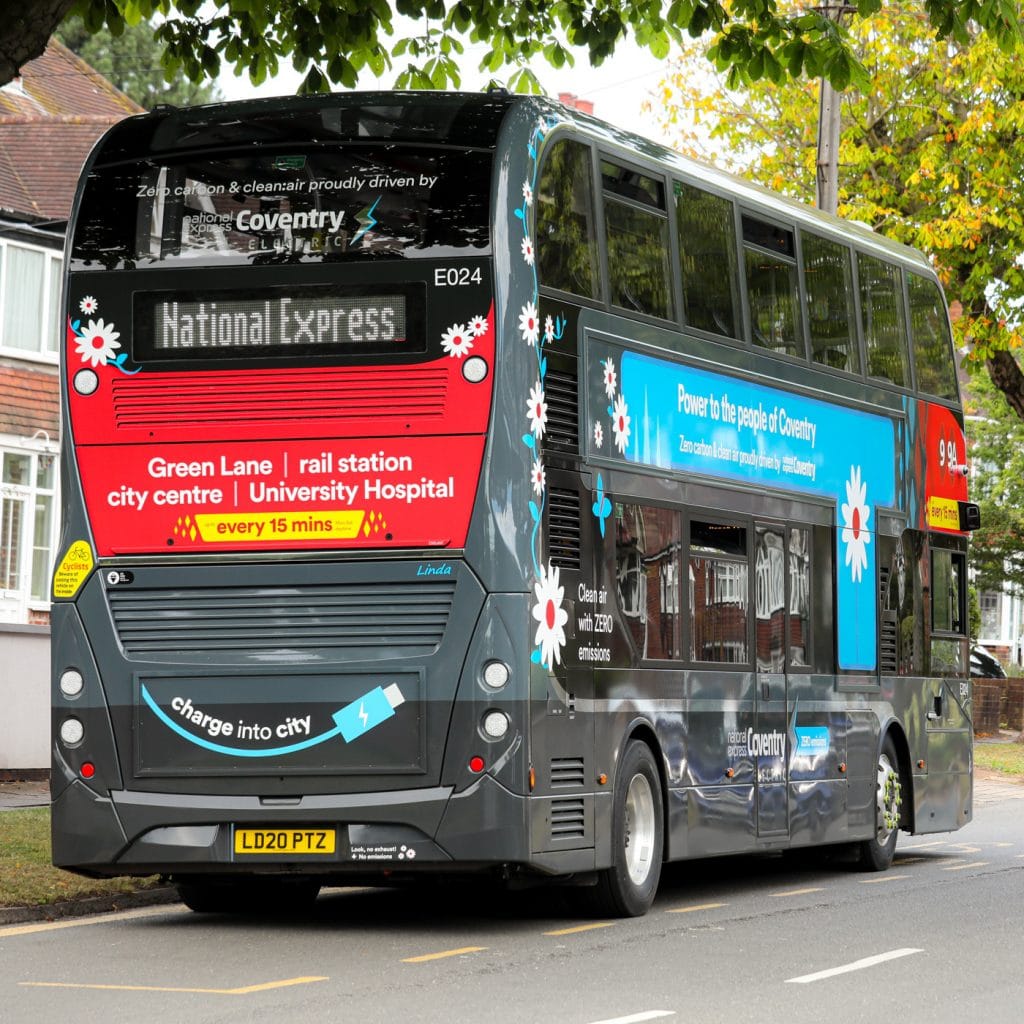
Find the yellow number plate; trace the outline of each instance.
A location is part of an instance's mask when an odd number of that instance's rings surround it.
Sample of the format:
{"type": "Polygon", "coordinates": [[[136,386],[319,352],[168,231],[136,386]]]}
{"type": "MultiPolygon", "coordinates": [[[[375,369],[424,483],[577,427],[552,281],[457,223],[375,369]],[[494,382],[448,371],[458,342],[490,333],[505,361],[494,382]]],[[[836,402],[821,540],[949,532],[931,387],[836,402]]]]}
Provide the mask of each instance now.
{"type": "Polygon", "coordinates": [[[327,855],[334,854],[336,849],[336,831],[332,829],[300,828],[274,828],[272,829],[236,829],[234,835],[234,852],[238,855],[275,855],[286,854],[327,855]]]}

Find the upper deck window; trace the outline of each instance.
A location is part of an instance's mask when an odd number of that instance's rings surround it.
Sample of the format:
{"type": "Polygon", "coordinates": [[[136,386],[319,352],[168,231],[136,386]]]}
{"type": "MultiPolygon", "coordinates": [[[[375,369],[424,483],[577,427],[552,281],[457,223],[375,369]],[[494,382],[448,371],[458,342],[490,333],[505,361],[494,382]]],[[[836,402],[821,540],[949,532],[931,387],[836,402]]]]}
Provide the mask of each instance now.
{"type": "Polygon", "coordinates": [[[746,215],[742,217],[747,292],[750,309],[752,337],[755,344],[773,351],[804,357],[804,347],[800,317],[800,298],[794,236],[791,230],[746,215]]]}
{"type": "Polygon", "coordinates": [[[732,202],[692,186],[675,182],[677,231],[680,245],[685,323],[694,328],[727,337],[738,337],[738,285],[736,265],[736,236],[732,202]]]}
{"type": "Polygon", "coordinates": [[[880,259],[860,253],[858,257],[858,268],[861,308],[861,317],[867,356],[867,372],[869,376],[888,380],[899,386],[909,386],[909,352],[900,273],[899,268],[880,259]]]}
{"type": "Polygon", "coordinates": [[[537,189],[537,254],[539,282],[543,285],[592,299],[600,297],[599,271],[600,263],[595,225],[593,179],[590,147],[568,139],[556,141],[546,154],[537,189]]]}
{"type": "Polygon", "coordinates": [[[918,388],[923,392],[953,401],[958,397],[955,369],[955,359],[944,302],[937,284],[916,274],[908,273],[907,280],[910,314],[910,324],[918,388]]]}
{"type": "Polygon", "coordinates": [[[860,373],[859,354],[856,339],[853,282],[850,249],[840,243],[805,232],[802,236],[804,276],[807,300],[807,314],[813,361],[823,365],[853,373],[860,373]]]}
{"type": "Polygon", "coordinates": [[[611,298],[612,304],[628,310],[666,319],[673,317],[671,289],[670,249],[663,182],[606,160],[601,162],[611,298]]]}
{"type": "Polygon", "coordinates": [[[145,160],[128,167],[94,171],[87,180],[72,254],[79,268],[241,263],[268,264],[332,261],[397,256],[484,255],[489,249],[488,221],[490,154],[422,147],[359,144],[329,150],[285,150],[260,157],[216,154],[165,162],[145,160]]]}

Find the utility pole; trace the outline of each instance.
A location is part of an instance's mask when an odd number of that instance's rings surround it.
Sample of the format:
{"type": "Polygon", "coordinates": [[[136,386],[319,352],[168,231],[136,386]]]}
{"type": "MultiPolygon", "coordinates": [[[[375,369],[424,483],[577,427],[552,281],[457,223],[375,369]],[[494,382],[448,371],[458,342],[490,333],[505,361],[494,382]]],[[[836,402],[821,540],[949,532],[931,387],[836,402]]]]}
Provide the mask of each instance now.
{"type": "MultiPolygon", "coordinates": [[[[841,96],[826,78],[822,78],[820,85],[817,146],[816,201],[819,209],[835,215],[838,205],[838,157],[840,133],[841,96]]],[[[816,9],[838,25],[843,15],[853,12],[855,8],[844,4],[830,2],[816,9]]]]}

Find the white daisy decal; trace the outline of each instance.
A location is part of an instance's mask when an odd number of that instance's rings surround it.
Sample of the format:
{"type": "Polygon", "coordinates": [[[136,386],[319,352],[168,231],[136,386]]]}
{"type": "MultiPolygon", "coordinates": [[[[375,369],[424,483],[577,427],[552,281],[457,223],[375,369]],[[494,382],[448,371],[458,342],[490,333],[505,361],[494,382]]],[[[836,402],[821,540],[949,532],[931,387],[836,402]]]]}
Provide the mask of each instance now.
{"type": "Polygon", "coordinates": [[[531,431],[538,439],[543,436],[546,426],[548,408],[541,382],[538,380],[532,389],[527,403],[531,431]]]}
{"type": "Polygon", "coordinates": [[[535,584],[536,603],[531,612],[538,624],[534,642],[540,647],[541,665],[550,668],[560,660],[560,650],[565,645],[566,639],[564,627],[568,619],[568,613],[562,606],[564,595],[564,588],[559,585],[559,569],[555,566],[551,566],[546,569],[542,566],[540,577],[535,584]]]}
{"type": "Polygon", "coordinates": [[[545,318],[544,327],[544,340],[545,344],[550,344],[554,339],[554,334],[555,330],[553,318],[550,315],[545,318]]]}
{"type": "Polygon", "coordinates": [[[79,302],[79,308],[82,314],[87,315],[93,315],[98,309],[98,301],[92,296],[86,296],[79,302]]]}
{"type": "Polygon", "coordinates": [[[840,504],[843,523],[841,538],[846,547],[845,565],[851,567],[851,577],[854,582],[861,582],[863,570],[867,567],[866,545],[871,542],[867,526],[871,510],[866,504],[866,482],[861,482],[861,468],[851,466],[850,478],[846,483],[846,491],[847,501],[840,504]]]}
{"type": "Polygon", "coordinates": [[[613,428],[614,442],[620,453],[624,455],[631,431],[631,419],[628,413],[628,408],[623,395],[616,396],[613,414],[613,428]]]}
{"type": "Polygon", "coordinates": [[[463,324],[456,324],[446,330],[442,337],[442,347],[449,356],[461,359],[473,346],[472,335],[463,324]]]}
{"type": "Polygon", "coordinates": [[[102,318],[97,321],[90,320],[87,326],[75,339],[76,353],[80,355],[83,362],[90,362],[93,367],[108,363],[114,358],[115,350],[121,347],[117,340],[120,336],[112,323],[106,324],[102,318]]]}
{"type": "Polygon", "coordinates": [[[531,347],[535,345],[538,339],[540,330],[540,324],[536,307],[534,303],[530,302],[523,307],[519,320],[519,324],[523,338],[531,347]]]}
{"type": "Polygon", "coordinates": [[[602,362],[605,391],[606,395],[610,399],[614,398],[617,386],[617,376],[613,359],[610,357],[602,362]]]}
{"type": "Polygon", "coordinates": [[[533,196],[533,191],[529,181],[524,181],[522,189],[523,198],[527,206],[532,206],[533,196]]]}
{"type": "Polygon", "coordinates": [[[469,321],[468,329],[474,338],[482,336],[487,333],[488,327],[488,322],[486,316],[475,316],[469,321]]]}
{"type": "Polygon", "coordinates": [[[534,460],[532,468],[531,477],[534,491],[538,495],[542,495],[546,485],[546,475],[542,460],[534,460]]]}
{"type": "Polygon", "coordinates": [[[521,249],[524,260],[528,265],[533,266],[534,262],[534,250],[531,239],[528,236],[523,238],[521,245],[521,249]]]}
{"type": "Polygon", "coordinates": [[[595,447],[599,450],[603,444],[604,434],[602,425],[600,421],[595,421],[594,426],[593,436],[595,447]]]}

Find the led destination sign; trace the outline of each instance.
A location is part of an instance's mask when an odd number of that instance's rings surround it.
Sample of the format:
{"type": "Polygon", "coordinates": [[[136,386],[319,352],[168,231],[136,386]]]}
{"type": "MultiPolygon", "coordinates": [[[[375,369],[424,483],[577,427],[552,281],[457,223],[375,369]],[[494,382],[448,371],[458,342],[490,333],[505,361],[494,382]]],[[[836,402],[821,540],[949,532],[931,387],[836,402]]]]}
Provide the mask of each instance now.
{"type": "Polygon", "coordinates": [[[250,290],[243,292],[208,292],[204,294],[149,293],[135,297],[135,356],[143,362],[190,358],[227,358],[295,355],[351,351],[376,354],[423,352],[422,299],[413,289],[390,289],[346,287],[250,290]]]}
{"type": "Polygon", "coordinates": [[[326,345],[341,346],[371,343],[402,344],[407,340],[405,302],[403,295],[385,295],[371,297],[326,295],[315,299],[284,297],[261,300],[194,302],[169,301],[156,303],[154,308],[153,347],[156,353],[168,350],[203,348],[246,348],[262,346],[326,345]]]}

